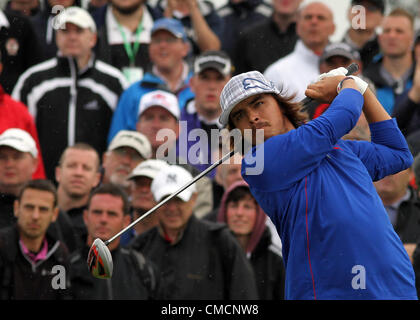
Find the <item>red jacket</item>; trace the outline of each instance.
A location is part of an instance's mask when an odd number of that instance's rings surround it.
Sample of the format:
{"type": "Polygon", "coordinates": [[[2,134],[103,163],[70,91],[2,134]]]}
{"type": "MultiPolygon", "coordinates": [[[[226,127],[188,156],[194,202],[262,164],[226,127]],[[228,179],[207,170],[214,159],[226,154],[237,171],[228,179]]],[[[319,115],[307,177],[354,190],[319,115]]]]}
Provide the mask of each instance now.
{"type": "Polygon", "coordinates": [[[43,162],[40,147],[38,136],[35,124],[33,118],[25,105],[11,98],[10,95],[6,94],[0,85],[0,134],[6,130],[10,128],[18,128],[26,131],[32,136],[36,143],[38,151],[38,166],[36,170],[33,175],[33,179],[45,179],[45,174],[43,162]]]}

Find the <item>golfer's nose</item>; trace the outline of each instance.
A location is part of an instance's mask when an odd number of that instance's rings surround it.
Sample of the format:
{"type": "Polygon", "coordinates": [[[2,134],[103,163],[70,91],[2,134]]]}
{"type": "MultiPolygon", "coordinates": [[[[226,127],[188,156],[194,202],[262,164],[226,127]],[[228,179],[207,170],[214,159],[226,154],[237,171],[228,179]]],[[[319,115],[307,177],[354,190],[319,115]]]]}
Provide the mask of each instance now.
{"type": "Polygon", "coordinates": [[[250,122],[253,123],[257,123],[260,119],[259,113],[255,110],[250,109],[248,112],[248,117],[250,122]]]}

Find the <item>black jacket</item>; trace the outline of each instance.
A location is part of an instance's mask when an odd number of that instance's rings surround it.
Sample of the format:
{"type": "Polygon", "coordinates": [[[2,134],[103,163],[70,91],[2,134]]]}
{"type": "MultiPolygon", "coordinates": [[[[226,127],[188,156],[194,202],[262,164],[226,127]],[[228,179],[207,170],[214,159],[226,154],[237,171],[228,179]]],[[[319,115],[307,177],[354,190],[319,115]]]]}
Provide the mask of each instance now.
{"type": "Polygon", "coordinates": [[[113,276],[109,279],[96,279],[88,272],[86,261],[90,247],[85,246],[73,254],[71,258],[71,268],[70,270],[73,294],[75,299],[80,300],[146,300],[159,298],[159,281],[155,267],[151,262],[144,258],[143,254],[119,247],[111,252],[113,263],[113,276]]]}
{"type": "Polygon", "coordinates": [[[9,27],[4,26],[0,26],[0,44],[1,58],[3,66],[3,70],[0,74],[0,83],[3,87],[6,93],[10,94],[20,75],[31,66],[42,61],[43,60],[42,49],[39,44],[35,33],[34,28],[29,19],[16,13],[2,11],[9,23],[9,27]]]}
{"type": "Polygon", "coordinates": [[[131,245],[135,249],[141,252],[151,259],[159,268],[162,282],[162,299],[169,300],[173,299],[184,300],[192,299],[199,300],[205,299],[212,300],[234,300],[257,299],[258,296],[252,267],[246,258],[241,248],[226,226],[201,220],[192,215],[188,222],[181,239],[174,244],[169,243],[160,235],[158,226],[135,238],[131,245]]]}
{"type": "Polygon", "coordinates": [[[420,199],[416,195],[415,191],[410,187],[411,196],[408,200],[401,203],[398,208],[397,219],[394,228],[395,232],[399,235],[400,238],[403,243],[417,243],[420,239],[420,199]]]}
{"type": "Polygon", "coordinates": [[[11,226],[15,223],[16,219],[14,215],[14,201],[16,200],[16,196],[12,195],[13,194],[0,193],[0,229],[11,226]]]}
{"type": "Polygon", "coordinates": [[[262,300],[284,300],[284,288],[285,272],[283,258],[282,260],[280,249],[274,245],[272,243],[270,230],[269,230],[267,226],[260,240],[251,255],[250,261],[253,266],[259,294],[259,298],[262,300]]]}
{"type": "MultiPolygon", "coordinates": [[[[217,10],[218,15],[220,16],[223,22],[223,32],[220,38],[223,50],[234,60],[234,51],[238,40],[244,30],[254,24],[269,18],[272,12],[272,9],[270,5],[262,0],[246,0],[238,2],[229,1],[228,3],[217,10]]],[[[233,61],[234,66],[237,61],[233,61]]]]}
{"type": "Polygon", "coordinates": [[[283,34],[271,17],[253,26],[246,29],[239,38],[234,52],[235,72],[237,74],[254,70],[260,71],[262,74],[267,67],[286,55],[293,51],[298,37],[296,33],[296,23],[291,23],[288,28],[283,34]]]}
{"type": "Polygon", "coordinates": [[[91,145],[101,154],[106,150],[107,144],[106,140],[113,112],[117,105],[119,97],[126,86],[126,81],[119,70],[99,60],[93,58],[86,69],[79,71],[75,60],[70,58],[56,57],[35,66],[26,71],[19,79],[13,91],[13,97],[27,105],[35,119],[47,178],[54,181],[55,177],[55,168],[58,163],[60,155],[68,145],[72,145],[77,142],[84,142],[91,145]]]}
{"type": "Polygon", "coordinates": [[[21,300],[25,299],[38,300],[43,300],[70,299],[70,284],[68,280],[68,273],[69,269],[68,260],[69,256],[67,248],[60,241],[56,241],[51,237],[47,235],[48,247],[47,259],[34,264],[22,253],[19,244],[19,235],[16,225],[0,230],[0,300],[21,300]],[[59,265],[64,267],[66,279],[65,289],[54,289],[52,283],[53,279],[56,274],[52,268],[59,265]]]}

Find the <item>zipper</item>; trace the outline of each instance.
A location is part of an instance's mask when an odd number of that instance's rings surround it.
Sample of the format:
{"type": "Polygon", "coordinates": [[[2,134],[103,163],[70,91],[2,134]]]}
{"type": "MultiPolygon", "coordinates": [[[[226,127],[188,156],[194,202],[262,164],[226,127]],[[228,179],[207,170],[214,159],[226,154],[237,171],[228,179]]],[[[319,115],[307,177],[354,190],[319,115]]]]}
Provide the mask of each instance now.
{"type": "Polygon", "coordinates": [[[71,146],[75,144],[76,136],[76,109],[77,93],[76,86],[77,80],[77,76],[75,62],[73,58],[68,58],[69,61],[71,81],[70,92],[70,98],[68,116],[68,124],[67,133],[68,137],[67,146],[71,146]]]}

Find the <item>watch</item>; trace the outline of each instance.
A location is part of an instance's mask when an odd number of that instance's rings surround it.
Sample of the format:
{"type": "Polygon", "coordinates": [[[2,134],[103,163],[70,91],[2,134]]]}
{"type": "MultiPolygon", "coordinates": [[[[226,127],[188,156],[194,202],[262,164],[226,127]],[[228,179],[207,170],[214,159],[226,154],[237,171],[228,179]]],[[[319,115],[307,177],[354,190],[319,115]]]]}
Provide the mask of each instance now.
{"type": "Polygon", "coordinates": [[[339,83],[337,87],[337,93],[339,93],[341,91],[343,83],[345,82],[343,81],[350,80],[348,79],[354,80],[354,78],[350,76],[346,76],[348,77],[343,78],[339,83]]]}

